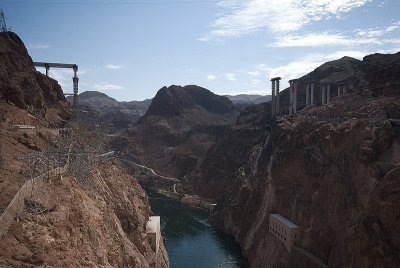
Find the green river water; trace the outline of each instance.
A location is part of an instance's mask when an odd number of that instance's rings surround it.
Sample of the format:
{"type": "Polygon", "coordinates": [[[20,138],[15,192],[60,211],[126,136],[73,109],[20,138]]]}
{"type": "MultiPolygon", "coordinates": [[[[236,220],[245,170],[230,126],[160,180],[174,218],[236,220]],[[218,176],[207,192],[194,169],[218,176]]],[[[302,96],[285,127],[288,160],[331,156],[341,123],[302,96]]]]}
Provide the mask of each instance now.
{"type": "Polygon", "coordinates": [[[237,267],[245,268],[250,267],[246,259],[241,254],[241,250],[239,246],[232,237],[212,226],[205,221],[208,216],[208,210],[195,208],[190,207],[175,200],[170,199],[152,191],[148,191],[149,199],[154,214],[161,216],[161,222],[162,234],[166,239],[167,250],[172,268],[203,268],[220,267],[224,268],[237,267]]]}

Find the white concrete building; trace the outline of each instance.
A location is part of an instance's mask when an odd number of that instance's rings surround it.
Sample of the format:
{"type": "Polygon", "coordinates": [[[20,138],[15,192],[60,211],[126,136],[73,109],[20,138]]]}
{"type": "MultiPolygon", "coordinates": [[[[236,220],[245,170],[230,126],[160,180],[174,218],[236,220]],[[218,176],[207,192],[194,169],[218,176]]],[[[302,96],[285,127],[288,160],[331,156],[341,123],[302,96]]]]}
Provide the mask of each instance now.
{"type": "Polygon", "coordinates": [[[269,219],[269,232],[273,234],[276,237],[282,242],[289,253],[293,250],[294,244],[299,244],[301,236],[301,228],[292,222],[282,216],[278,214],[270,214],[269,219]]]}
{"type": "Polygon", "coordinates": [[[157,254],[159,248],[159,244],[161,239],[161,237],[160,216],[150,216],[146,226],[146,231],[149,242],[150,245],[156,254],[157,254]]]}

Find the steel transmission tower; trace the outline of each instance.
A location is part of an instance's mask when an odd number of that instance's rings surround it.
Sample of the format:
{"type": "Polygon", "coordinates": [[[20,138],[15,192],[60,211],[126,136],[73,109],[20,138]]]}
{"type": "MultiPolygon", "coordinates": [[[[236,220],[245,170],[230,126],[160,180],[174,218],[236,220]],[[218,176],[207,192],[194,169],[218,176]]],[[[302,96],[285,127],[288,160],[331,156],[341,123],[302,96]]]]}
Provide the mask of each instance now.
{"type": "Polygon", "coordinates": [[[0,21],[1,31],[3,32],[7,32],[8,30],[6,25],[6,21],[4,13],[2,9],[0,9],[0,21]]]}

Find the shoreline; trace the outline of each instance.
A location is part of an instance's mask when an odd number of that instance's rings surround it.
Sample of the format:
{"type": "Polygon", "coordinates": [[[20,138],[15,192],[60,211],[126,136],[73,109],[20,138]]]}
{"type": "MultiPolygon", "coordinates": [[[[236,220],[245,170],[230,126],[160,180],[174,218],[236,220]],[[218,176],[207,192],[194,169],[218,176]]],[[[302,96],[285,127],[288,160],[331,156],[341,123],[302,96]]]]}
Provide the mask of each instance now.
{"type": "Polygon", "coordinates": [[[174,192],[167,191],[162,189],[154,188],[148,188],[155,191],[158,193],[163,195],[167,197],[178,201],[184,204],[194,207],[208,209],[208,211],[213,203],[210,199],[201,198],[200,196],[194,195],[182,194],[174,192]]]}

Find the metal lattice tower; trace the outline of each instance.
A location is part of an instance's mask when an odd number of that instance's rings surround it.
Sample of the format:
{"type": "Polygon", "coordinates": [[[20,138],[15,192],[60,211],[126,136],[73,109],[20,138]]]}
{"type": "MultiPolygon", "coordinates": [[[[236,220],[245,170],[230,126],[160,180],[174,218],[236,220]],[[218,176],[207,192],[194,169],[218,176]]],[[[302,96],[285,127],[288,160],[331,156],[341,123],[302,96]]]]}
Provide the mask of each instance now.
{"type": "Polygon", "coordinates": [[[4,13],[2,9],[0,9],[0,22],[1,30],[2,32],[6,32],[8,31],[6,23],[6,18],[4,13]]]}

